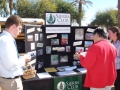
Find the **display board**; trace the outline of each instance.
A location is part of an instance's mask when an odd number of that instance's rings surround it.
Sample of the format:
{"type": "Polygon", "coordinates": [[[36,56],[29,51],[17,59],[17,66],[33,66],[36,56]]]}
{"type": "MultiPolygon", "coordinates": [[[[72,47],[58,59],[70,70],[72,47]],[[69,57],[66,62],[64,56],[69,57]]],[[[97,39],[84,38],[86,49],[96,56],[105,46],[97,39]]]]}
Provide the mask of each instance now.
{"type": "MultiPolygon", "coordinates": [[[[36,64],[37,59],[36,61],[37,54],[38,55],[40,54],[36,53],[37,47],[39,47],[43,49],[43,36],[42,29],[41,25],[26,25],[28,24],[24,25],[25,33],[25,52],[30,54],[31,56],[31,60],[30,64],[32,64],[33,68],[36,64]]],[[[41,51],[40,52],[41,54],[41,51]]]]}
{"type": "Polygon", "coordinates": [[[75,52],[79,51],[81,48],[83,52],[87,50],[91,44],[93,44],[92,38],[93,36],[92,32],[94,31],[96,27],[89,26],[81,27],[71,27],[71,17],[70,13],[45,13],[45,26],[35,25],[25,25],[25,46],[26,52],[27,52],[31,53],[32,57],[32,61],[34,59],[36,59],[36,68],[37,72],[43,72],[44,70],[44,68],[53,67],[68,66],[72,66],[74,65],[78,67],[82,67],[80,64],[78,59],[74,57],[75,52]]]}

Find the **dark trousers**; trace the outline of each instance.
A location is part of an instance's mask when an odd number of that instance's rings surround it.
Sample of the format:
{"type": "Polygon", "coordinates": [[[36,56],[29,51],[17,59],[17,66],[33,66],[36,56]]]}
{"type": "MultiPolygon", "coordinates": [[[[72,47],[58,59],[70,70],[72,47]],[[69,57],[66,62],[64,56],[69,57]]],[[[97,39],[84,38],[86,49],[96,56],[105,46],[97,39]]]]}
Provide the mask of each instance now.
{"type": "Polygon", "coordinates": [[[115,90],[120,90],[120,69],[118,69],[117,72],[117,78],[114,85],[115,85],[115,90]]]}

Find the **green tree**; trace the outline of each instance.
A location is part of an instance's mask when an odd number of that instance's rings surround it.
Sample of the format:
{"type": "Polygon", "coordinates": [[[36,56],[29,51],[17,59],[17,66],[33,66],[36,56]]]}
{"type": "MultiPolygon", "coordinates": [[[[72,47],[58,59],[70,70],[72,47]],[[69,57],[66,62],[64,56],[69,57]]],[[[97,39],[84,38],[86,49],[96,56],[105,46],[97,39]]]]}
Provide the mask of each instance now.
{"type": "MultiPolygon", "coordinates": [[[[70,2],[68,2],[64,0],[58,0],[60,1],[56,1],[55,3],[57,6],[57,10],[56,11],[58,12],[71,13],[71,16],[72,22],[77,21],[78,23],[78,17],[79,15],[78,14],[77,7],[73,4],[70,2]]],[[[82,18],[84,14],[85,13],[82,13],[82,18]]]]}
{"type": "Polygon", "coordinates": [[[95,18],[91,23],[91,25],[97,25],[102,26],[107,28],[111,26],[117,25],[118,21],[117,16],[117,12],[118,14],[117,10],[109,9],[105,11],[100,11],[96,13],[95,18]]]}
{"type": "Polygon", "coordinates": [[[8,9],[7,8],[7,4],[8,0],[0,0],[0,15],[4,17],[6,17],[9,13],[8,9]]]}
{"type": "MultiPolygon", "coordinates": [[[[78,4],[78,8],[79,16],[79,26],[81,26],[82,15],[83,9],[83,5],[86,5],[88,7],[87,5],[92,5],[93,3],[91,1],[87,0],[74,0],[74,2],[72,3],[77,4],[78,4]]],[[[72,0],[72,1],[73,1],[73,0],[72,0]]]]}
{"type": "Polygon", "coordinates": [[[35,0],[35,2],[34,2],[31,0],[18,0],[17,4],[16,5],[16,10],[18,15],[25,18],[44,18],[44,13],[47,12],[55,12],[57,7],[56,6],[53,2],[53,0],[35,0]]]}

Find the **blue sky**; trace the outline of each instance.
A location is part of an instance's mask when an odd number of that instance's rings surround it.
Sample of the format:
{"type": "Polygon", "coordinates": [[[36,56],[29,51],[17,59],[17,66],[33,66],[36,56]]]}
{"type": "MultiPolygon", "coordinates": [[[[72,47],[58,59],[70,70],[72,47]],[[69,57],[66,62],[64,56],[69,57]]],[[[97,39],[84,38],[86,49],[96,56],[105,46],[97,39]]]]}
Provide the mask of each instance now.
{"type": "Polygon", "coordinates": [[[110,8],[117,9],[117,6],[118,0],[88,0],[91,1],[93,3],[92,6],[88,5],[88,9],[85,5],[83,6],[85,10],[85,19],[86,20],[82,21],[82,26],[85,26],[89,24],[92,20],[93,18],[94,20],[94,17],[97,11],[103,11],[110,8]]]}

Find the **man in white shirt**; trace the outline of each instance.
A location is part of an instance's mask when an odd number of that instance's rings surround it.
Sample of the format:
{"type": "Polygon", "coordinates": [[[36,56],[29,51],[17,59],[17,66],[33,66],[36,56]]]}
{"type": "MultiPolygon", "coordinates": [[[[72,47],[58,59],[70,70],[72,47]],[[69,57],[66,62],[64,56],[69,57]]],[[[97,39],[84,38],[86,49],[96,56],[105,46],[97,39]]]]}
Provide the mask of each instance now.
{"type": "Polygon", "coordinates": [[[18,51],[16,45],[15,39],[13,38],[16,38],[18,36],[22,29],[22,24],[23,26],[22,20],[19,16],[15,15],[12,15],[6,20],[5,25],[5,30],[3,30],[3,31],[0,35],[0,85],[2,88],[2,90],[23,90],[22,82],[20,77],[23,73],[22,66],[26,65],[24,64],[27,63],[30,59],[31,58],[27,55],[26,55],[21,58],[19,58],[18,51]]]}

